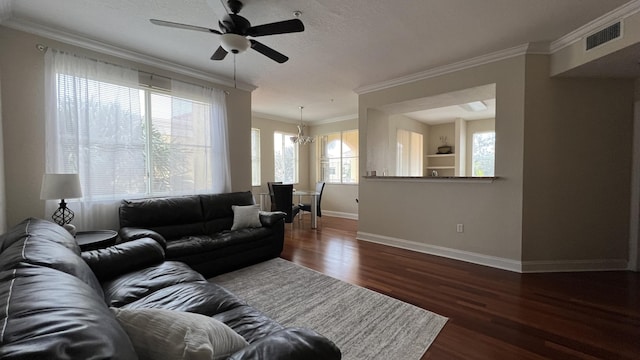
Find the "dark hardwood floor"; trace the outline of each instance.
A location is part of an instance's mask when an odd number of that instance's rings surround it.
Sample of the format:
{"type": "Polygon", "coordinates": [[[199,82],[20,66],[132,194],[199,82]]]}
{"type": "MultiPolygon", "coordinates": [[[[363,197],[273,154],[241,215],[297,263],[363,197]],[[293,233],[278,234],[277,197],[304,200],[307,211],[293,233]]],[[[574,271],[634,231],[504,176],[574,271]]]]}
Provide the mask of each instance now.
{"type": "Polygon", "coordinates": [[[640,274],[631,272],[600,272],[521,274],[362,241],[356,240],[357,221],[323,216],[319,230],[311,230],[307,215],[302,223],[287,224],[285,246],[282,257],[330,276],[380,292],[449,318],[448,322],[422,359],[640,359],[640,274]]]}

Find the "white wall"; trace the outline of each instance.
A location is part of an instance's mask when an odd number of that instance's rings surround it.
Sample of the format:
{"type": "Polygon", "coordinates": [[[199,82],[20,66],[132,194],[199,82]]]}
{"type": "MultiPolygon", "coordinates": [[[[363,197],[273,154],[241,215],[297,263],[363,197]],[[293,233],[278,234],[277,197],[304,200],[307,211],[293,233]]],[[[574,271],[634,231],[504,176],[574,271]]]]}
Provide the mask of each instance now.
{"type": "MultiPolygon", "coordinates": [[[[361,179],[358,238],[484,263],[503,268],[517,269],[521,254],[522,230],[522,170],[524,127],[524,74],[525,56],[519,56],[465,70],[359,95],[359,129],[367,131],[372,110],[394,104],[489,84],[496,84],[497,107],[496,112],[496,128],[500,150],[496,158],[498,175],[501,179],[492,183],[425,181],[398,181],[378,179],[361,179]],[[457,223],[464,224],[465,233],[456,233],[457,223]]],[[[370,161],[368,157],[377,144],[367,144],[368,135],[361,132],[362,171],[366,171],[370,161]]]]}
{"type": "MultiPolygon", "coordinates": [[[[359,94],[360,129],[368,129],[370,109],[491,83],[496,83],[496,175],[500,178],[492,183],[429,180],[407,181],[371,178],[362,180],[360,188],[360,205],[359,238],[518,271],[553,271],[611,269],[626,269],[628,260],[631,174],[631,139],[633,116],[633,81],[622,79],[550,79],[550,57],[545,55],[521,55],[407,84],[359,94]],[[464,233],[456,233],[456,224],[464,224],[464,233]]],[[[366,134],[361,134],[362,152],[369,155],[367,140],[366,134]]]]}

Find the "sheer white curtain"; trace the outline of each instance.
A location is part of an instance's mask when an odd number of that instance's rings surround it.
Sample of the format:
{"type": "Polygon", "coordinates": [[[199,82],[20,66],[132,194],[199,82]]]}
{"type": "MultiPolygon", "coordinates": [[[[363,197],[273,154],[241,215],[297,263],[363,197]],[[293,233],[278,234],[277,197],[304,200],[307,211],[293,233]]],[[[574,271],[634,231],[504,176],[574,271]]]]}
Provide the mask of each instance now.
{"type": "MultiPolygon", "coordinates": [[[[218,193],[231,191],[225,96],[223,91],[172,80],[170,93],[139,86],[138,71],[50,49],[45,56],[46,76],[46,173],[79,173],[83,192],[82,200],[68,199],[69,207],[77,214],[73,222],[79,230],[104,229],[118,229],[118,207],[121,199],[201,193],[218,193]]],[[[52,213],[57,206],[57,201],[47,201],[46,214],[52,213]]]]}
{"type": "MultiPolygon", "coordinates": [[[[181,82],[173,79],[171,85],[171,93],[173,97],[172,118],[177,119],[184,113],[180,104],[183,97],[190,100],[197,100],[210,105],[205,108],[202,115],[204,122],[203,126],[206,136],[204,144],[210,152],[206,162],[200,164],[197,173],[207,173],[210,186],[204,192],[220,193],[231,191],[230,162],[226,108],[226,96],[224,91],[181,82]]],[[[203,192],[201,189],[195,189],[196,192],[203,192]]]]}
{"type": "MultiPolygon", "coordinates": [[[[46,147],[46,173],[79,173],[83,192],[83,199],[69,199],[69,207],[77,214],[73,222],[79,230],[104,229],[118,229],[117,208],[121,199],[133,189],[144,190],[146,172],[144,154],[144,124],[138,84],[138,71],[58,51],[50,48],[45,55],[46,147]]],[[[46,214],[51,214],[57,206],[57,201],[48,201],[45,208],[46,214]]]]}

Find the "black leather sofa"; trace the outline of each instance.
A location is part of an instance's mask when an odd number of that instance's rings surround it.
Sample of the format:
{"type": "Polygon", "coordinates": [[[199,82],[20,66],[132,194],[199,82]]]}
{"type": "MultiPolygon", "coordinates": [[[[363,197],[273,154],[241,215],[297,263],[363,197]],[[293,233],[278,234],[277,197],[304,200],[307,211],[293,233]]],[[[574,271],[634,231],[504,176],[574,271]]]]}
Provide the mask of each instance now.
{"type": "Polygon", "coordinates": [[[120,239],[124,242],[143,237],[151,237],[157,240],[165,249],[167,259],[184,262],[205,276],[209,277],[243,267],[279,256],[282,250],[284,241],[284,212],[260,212],[260,219],[262,227],[231,230],[234,218],[233,205],[255,205],[252,192],[241,192],[127,200],[123,200],[119,209],[120,239]]]}
{"type": "Polygon", "coordinates": [[[302,328],[285,328],[250,306],[222,287],[206,280],[202,275],[180,262],[164,260],[164,248],[155,239],[143,238],[101,249],[81,253],[73,237],[59,225],[40,219],[27,219],[0,237],[0,306],[2,313],[0,320],[0,359],[137,359],[136,346],[113,313],[124,310],[165,309],[171,313],[188,312],[200,314],[217,319],[245,339],[248,344],[226,358],[234,360],[246,359],[340,359],[340,352],[332,342],[311,330],[302,328]]]}

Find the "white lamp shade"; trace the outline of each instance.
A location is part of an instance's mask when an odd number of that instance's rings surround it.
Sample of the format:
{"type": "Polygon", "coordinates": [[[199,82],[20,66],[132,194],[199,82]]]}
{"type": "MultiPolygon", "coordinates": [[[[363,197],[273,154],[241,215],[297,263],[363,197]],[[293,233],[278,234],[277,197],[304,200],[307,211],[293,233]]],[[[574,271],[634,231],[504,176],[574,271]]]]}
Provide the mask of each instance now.
{"type": "Polygon", "coordinates": [[[221,46],[228,52],[236,54],[243,52],[249,48],[250,44],[249,40],[245,37],[237,34],[227,33],[220,36],[221,46]]]}
{"type": "Polygon", "coordinates": [[[79,176],[78,174],[44,174],[42,184],[40,197],[44,200],[51,199],[63,199],[78,198],[82,197],[82,193],[79,176]]]}

